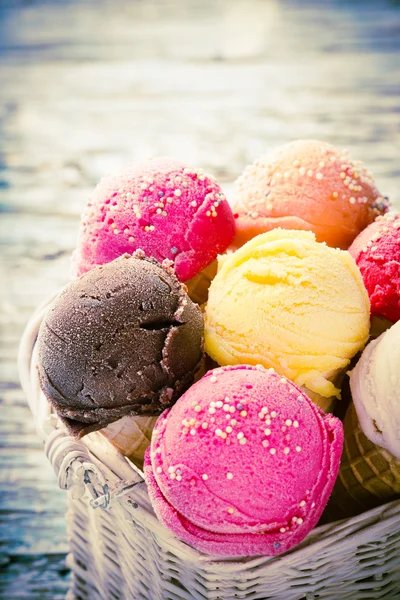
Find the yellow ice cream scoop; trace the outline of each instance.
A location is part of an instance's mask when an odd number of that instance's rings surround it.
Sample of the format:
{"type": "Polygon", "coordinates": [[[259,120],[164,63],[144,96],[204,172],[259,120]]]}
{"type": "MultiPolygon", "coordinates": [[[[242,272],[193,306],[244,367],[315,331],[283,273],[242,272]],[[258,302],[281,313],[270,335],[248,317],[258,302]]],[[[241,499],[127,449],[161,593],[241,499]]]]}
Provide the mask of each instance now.
{"type": "Polygon", "coordinates": [[[326,398],[333,396],[340,397],[340,391],[332,381],[349,363],[351,358],[366,344],[369,332],[370,316],[369,299],[358,268],[349,253],[317,242],[312,232],[285,230],[278,228],[255,237],[234,253],[220,257],[218,273],[211,284],[205,312],[205,345],[207,353],[221,365],[236,364],[259,364],[273,368],[296,383],[326,398]]]}

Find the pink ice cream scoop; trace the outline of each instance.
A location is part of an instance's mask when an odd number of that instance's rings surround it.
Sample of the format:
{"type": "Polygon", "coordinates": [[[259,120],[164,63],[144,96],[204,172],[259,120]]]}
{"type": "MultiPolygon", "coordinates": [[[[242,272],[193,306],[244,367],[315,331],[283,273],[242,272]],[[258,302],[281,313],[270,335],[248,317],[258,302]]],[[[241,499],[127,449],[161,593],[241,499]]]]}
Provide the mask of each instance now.
{"type": "Polygon", "coordinates": [[[278,555],[297,545],[317,523],[333,487],[338,471],[343,441],[342,423],[331,414],[325,414],[294,384],[271,369],[240,365],[218,368],[209,372],[180,398],[173,408],[164,412],[158,420],[145,461],[145,475],[152,503],[159,520],[183,541],[208,554],[224,556],[278,555]]]}
{"type": "Polygon", "coordinates": [[[132,253],[139,248],[160,262],[166,258],[174,261],[176,274],[180,281],[191,279],[225,250],[234,237],[235,225],[233,214],[218,184],[201,170],[188,168],[179,161],[168,158],[156,158],[137,164],[116,175],[110,175],[102,179],[96,188],[82,219],[78,245],[73,258],[75,274],[79,276],[97,265],[109,262],[126,252],[132,253]]]}
{"type": "Polygon", "coordinates": [[[361,272],[370,299],[371,309],[371,316],[378,316],[383,317],[394,323],[400,320],[400,213],[388,213],[384,216],[379,218],[359,234],[350,247],[349,251],[355,260],[361,272]]]}

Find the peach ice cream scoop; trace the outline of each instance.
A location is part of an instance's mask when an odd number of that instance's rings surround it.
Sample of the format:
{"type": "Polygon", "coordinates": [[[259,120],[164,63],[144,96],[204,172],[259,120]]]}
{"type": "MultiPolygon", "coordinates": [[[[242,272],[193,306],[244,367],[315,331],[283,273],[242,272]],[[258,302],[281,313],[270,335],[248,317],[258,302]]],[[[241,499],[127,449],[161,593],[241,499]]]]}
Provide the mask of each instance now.
{"type": "Polygon", "coordinates": [[[161,262],[165,259],[173,260],[178,280],[185,282],[195,276],[225,250],[234,237],[235,224],[232,212],[219,185],[200,169],[187,168],[182,162],[169,158],[154,158],[132,166],[120,173],[104,177],[97,186],[85,212],[82,216],[78,245],[73,258],[75,274],[79,276],[96,266],[113,260],[124,253],[132,253],[137,249],[142,249],[146,254],[161,262]]]}
{"type": "Polygon", "coordinates": [[[316,140],[298,140],[282,146],[269,155],[261,157],[245,169],[243,173],[236,181],[232,204],[236,219],[236,235],[233,247],[239,247],[257,235],[275,228],[311,230],[315,233],[317,241],[321,242],[325,241],[329,246],[347,249],[356,236],[379,215],[385,213],[388,208],[388,202],[378,190],[372,176],[361,162],[352,160],[346,151],[339,149],[332,145],[316,140]]]}
{"type": "Polygon", "coordinates": [[[179,538],[206,553],[223,556],[277,555],[288,550],[300,542],[317,523],[330,494],[338,471],[343,439],[342,424],[335,416],[324,414],[297,386],[271,369],[239,365],[214,369],[208,373],[182,396],[173,408],[164,412],[158,420],[145,459],[145,474],[152,503],[158,517],[179,538]]]}

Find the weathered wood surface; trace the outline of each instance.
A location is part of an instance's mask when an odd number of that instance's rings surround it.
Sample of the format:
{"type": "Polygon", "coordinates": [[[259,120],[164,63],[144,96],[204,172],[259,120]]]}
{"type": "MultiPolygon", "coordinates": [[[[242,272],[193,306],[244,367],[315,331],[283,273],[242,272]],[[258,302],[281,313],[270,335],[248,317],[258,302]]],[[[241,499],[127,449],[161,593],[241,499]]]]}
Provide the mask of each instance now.
{"type": "Polygon", "coordinates": [[[1,412],[0,433],[0,598],[53,600],[64,597],[69,582],[63,559],[67,550],[64,521],[65,500],[46,461],[18,381],[15,357],[23,326],[36,305],[69,280],[69,257],[75,243],[79,214],[98,177],[130,161],[150,155],[170,154],[212,171],[224,185],[233,180],[250,161],[269,148],[298,137],[316,137],[348,148],[356,158],[363,159],[374,173],[380,188],[400,209],[400,3],[383,1],[307,3],[303,1],[255,0],[112,0],[24,1],[0,0],[0,408],[1,412]]]}

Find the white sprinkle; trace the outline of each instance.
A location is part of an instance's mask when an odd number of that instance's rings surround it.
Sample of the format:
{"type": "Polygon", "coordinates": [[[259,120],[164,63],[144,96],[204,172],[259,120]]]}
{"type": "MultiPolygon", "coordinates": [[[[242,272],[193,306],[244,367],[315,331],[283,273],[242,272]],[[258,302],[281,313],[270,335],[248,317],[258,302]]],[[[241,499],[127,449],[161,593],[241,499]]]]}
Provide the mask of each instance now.
{"type": "Polygon", "coordinates": [[[233,430],[231,426],[227,426],[225,430],[227,433],[231,433],[233,430]]]}
{"type": "Polygon", "coordinates": [[[299,517],[297,520],[297,522],[300,526],[303,522],[303,519],[299,517]]]}
{"type": "Polygon", "coordinates": [[[268,408],[266,407],[262,407],[261,411],[263,414],[267,414],[268,412],[268,408]]]}
{"type": "Polygon", "coordinates": [[[277,454],[276,453],[276,449],[275,448],[271,448],[270,450],[270,454],[273,455],[277,454]]]}
{"type": "Polygon", "coordinates": [[[306,174],[305,173],[305,168],[303,167],[302,166],[299,170],[299,174],[302,175],[306,174]]]}
{"type": "Polygon", "coordinates": [[[291,419],[287,419],[285,422],[285,423],[287,426],[291,426],[292,425],[292,421],[291,419]]]}
{"type": "Polygon", "coordinates": [[[264,434],[267,436],[271,435],[271,430],[268,428],[264,430],[264,434]]]}
{"type": "Polygon", "coordinates": [[[208,480],[208,475],[207,474],[203,474],[202,477],[202,478],[204,481],[208,480]]]}
{"type": "Polygon", "coordinates": [[[201,408],[198,404],[197,406],[195,406],[194,410],[197,412],[201,412],[201,408]]]}
{"type": "Polygon", "coordinates": [[[240,439],[239,442],[242,446],[243,445],[247,443],[246,437],[245,439],[244,437],[240,439]]]}
{"type": "Polygon", "coordinates": [[[300,446],[296,446],[296,452],[301,452],[301,447],[300,446]]]}
{"type": "Polygon", "coordinates": [[[180,189],[176,189],[175,188],[174,195],[179,197],[179,195],[180,197],[182,193],[180,189]]]}
{"type": "Polygon", "coordinates": [[[280,527],[280,532],[283,533],[287,530],[283,527],[281,529],[280,527]]]}
{"type": "Polygon", "coordinates": [[[162,468],[161,467],[157,467],[156,471],[157,473],[161,473],[162,472],[162,468]]]}
{"type": "Polygon", "coordinates": [[[297,420],[296,419],[293,423],[293,427],[296,428],[300,427],[299,426],[299,424],[297,420]]]}
{"type": "Polygon", "coordinates": [[[323,174],[321,173],[317,173],[316,175],[316,179],[318,180],[322,180],[323,178],[323,174]]]}
{"type": "Polygon", "coordinates": [[[272,411],[271,413],[271,417],[274,418],[278,415],[277,414],[276,411],[272,411]]]}
{"type": "Polygon", "coordinates": [[[262,443],[263,447],[265,448],[269,446],[269,441],[267,440],[263,440],[262,443]]]}
{"type": "Polygon", "coordinates": [[[239,432],[237,435],[237,439],[239,439],[239,440],[243,438],[244,437],[244,433],[243,432],[239,432]]]}
{"type": "Polygon", "coordinates": [[[171,466],[169,468],[168,466],[168,471],[169,473],[173,473],[175,471],[175,467],[171,466]]]}
{"type": "Polygon", "coordinates": [[[233,414],[235,411],[236,410],[234,406],[230,406],[229,411],[229,412],[233,414]]]}
{"type": "Polygon", "coordinates": [[[215,405],[217,408],[221,408],[223,406],[223,402],[221,401],[217,401],[215,405]]]}
{"type": "Polygon", "coordinates": [[[314,170],[310,169],[307,171],[307,176],[311,177],[313,175],[313,171],[314,170]]]}
{"type": "Polygon", "coordinates": [[[172,480],[176,478],[176,474],[175,473],[171,473],[169,477],[170,477],[171,481],[172,480]]]}
{"type": "Polygon", "coordinates": [[[228,480],[232,480],[233,478],[233,474],[230,472],[228,472],[226,476],[226,477],[228,480]]]}
{"type": "Polygon", "coordinates": [[[221,436],[222,432],[222,430],[220,429],[216,429],[215,431],[215,435],[220,436],[221,436]]]}
{"type": "Polygon", "coordinates": [[[227,511],[229,514],[233,514],[234,512],[234,508],[228,508],[227,511]]]}
{"type": "Polygon", "coordinates": [[[208,428],[208,424],[207,422],[203,422],[202,425],[202,429],[206,429],[208,428]]]}
{"type": "Polygon", "coordinates": [[[191,429],[190,432],[190,433],[193,437],[196,433],[196,430],[195,429],[191,429]]]}
{"type": "Polygon", "coordinates": [[[215,414],[216,411],[214,407],[210,407],[208,411],[210,414],[215,414]]]}
{"type": "Polygon", "coordinates": [[[237,424],[237,420],[235,419],[231,419],[230,422],[231,425],[234,426],[237,424]]]}
{"type": "Polygon", "coordinates": [[[290,451],[290,448],[289,447],[285,447],[283,451],[286,456],[290,451]]]}
{"type": "Polygon", "coordinates": [[[301,507],[302,507],[306,505],[306,501],[304,500],[302,500],[299,505],[301,507]]]}
{"type": "Polygon", "coordinates": [[[177,481],[181,481],[182,480],[182,476],[181,475],[177,475],[176,478],[177,481]]]}

